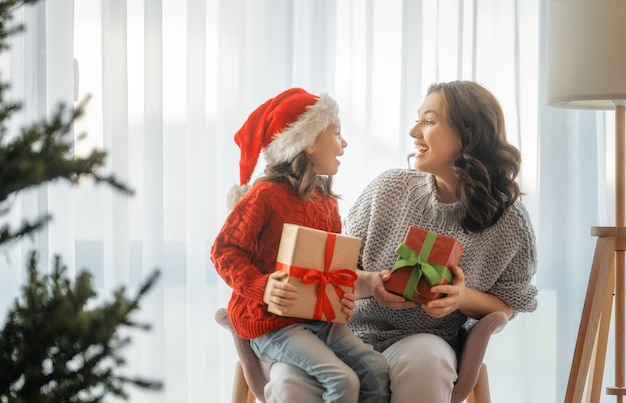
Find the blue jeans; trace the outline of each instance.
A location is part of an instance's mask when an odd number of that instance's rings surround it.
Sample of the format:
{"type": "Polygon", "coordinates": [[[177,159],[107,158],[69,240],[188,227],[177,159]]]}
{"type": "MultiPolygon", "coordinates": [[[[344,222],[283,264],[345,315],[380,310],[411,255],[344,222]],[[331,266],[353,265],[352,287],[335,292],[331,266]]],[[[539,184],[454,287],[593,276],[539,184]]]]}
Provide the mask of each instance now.
{"type": "Polygon", "coordinates": [[[288,363],[300,368],[315,378],[325,388],[322,397],[325,402],[340,402],[381,403],[388,402],[390,398],[388,367],[385,357],[352,333],[344,324],[329,323],[322,321],[293,324],[251,340],[251,346],[256,355],[263,361],[288,363]]]}

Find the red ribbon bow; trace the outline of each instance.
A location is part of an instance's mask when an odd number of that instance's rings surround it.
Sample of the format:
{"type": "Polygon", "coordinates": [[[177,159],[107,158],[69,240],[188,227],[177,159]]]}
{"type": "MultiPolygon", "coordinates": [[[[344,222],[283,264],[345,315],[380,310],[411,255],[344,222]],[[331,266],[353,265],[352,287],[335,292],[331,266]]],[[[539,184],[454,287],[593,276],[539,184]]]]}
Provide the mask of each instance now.
{"type": "Polygon", "coordinates": [[[346,269],[337,269],[330,271],[330,266],[334,252],[336,238],[336,234],[329,233],[326,241],[324,270],[323,272],[316,269],[292,266],[279,262],[276,263],[276,269],[285,272],[291,276],[300,278],[303,284],[310,284],[319,283],[317,299],[313,316],[313,320],[321,320],[322,316],[325,316],[327,321],[331,322],[336,316],[329,298],[326,292],[326,285],[330,283],[341,300],[345,292],[340,286],[347,286],[352,287],[357,278],[357,274],[352,270],[346,269]]]}

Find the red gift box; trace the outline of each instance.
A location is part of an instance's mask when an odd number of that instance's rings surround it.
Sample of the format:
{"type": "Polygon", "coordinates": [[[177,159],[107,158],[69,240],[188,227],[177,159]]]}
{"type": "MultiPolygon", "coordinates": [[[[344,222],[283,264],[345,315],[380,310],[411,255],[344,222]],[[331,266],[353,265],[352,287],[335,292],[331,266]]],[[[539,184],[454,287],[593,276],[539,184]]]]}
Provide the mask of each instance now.
{"type": "Polygon", "coordinates": [[[431,287],[440,284],[448,284],[452,282],[453,276],[450,268],[458,264],[464,249],[456,239],[434,232],[410,226],[403,243],[396,250],[399,256],[391,271],[391,276],[384,286],[388,291],[403,296],[408,300],[423,303],[443,297],[441,293],[431,293],[431,287]]]}
{"type": "Polygon", "coordinates": [[[346,291],[352,292],[354,282],[356,278],[356,268],[361,246],[361,239],[323,231],[293,224],[284,224],[277,257],[276,270],[284,271],[289,275],[284,281],[295,285],[298,289],[298,303],[290,308],[284,313],[268,310],[279,315],[341,323],[346,323],[348,318],[342,311],[343,305],[340,301],[346,291]]]}

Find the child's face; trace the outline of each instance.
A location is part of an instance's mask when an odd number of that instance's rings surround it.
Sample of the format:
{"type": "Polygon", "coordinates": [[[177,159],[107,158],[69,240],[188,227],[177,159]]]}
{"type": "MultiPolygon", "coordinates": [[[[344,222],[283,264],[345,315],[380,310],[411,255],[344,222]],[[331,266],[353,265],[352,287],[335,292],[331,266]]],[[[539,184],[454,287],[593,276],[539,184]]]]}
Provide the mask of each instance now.
{"type": "Polygon", "coordinates": [[[341,127],[340,120],[338,119],[332,123],[322,132],[318,135],[313,145],[306,149],[306,152],[313,163],[316,175],[333,175],[337,173],[340,163],[337,157],[343,155],[345,146],[347,148],[347,143],[341,134],[341,127]]]}

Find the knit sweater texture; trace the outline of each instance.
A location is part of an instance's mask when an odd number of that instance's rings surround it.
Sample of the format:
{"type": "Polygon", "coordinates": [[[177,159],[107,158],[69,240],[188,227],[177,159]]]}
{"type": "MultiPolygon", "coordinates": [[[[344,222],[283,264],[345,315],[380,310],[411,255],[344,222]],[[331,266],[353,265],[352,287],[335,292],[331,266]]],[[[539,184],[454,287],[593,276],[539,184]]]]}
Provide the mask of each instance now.
{"type": "MultiPolygon", "coordinates": [[[[527,212],[520,199],[507,209],[494,225],[479,233],[470,233],[463,230],[460,224],[460,203],[445,204],[437,201],[434,176],[421,172],[397,169],[384,172],[369,184],[349,211],[344,222],[344,231],[347,235],[362,238],[362,248],[358,267],[369,272],[375,272],[391,268],[397,258],[395,250],[404,239],[410,225],[440,233],[457,239],[464,249],[459,265],[464,272],[466,287],[497,296],[513,309],[514,313],[535,311],[537,290],[532,281],[536,268],[536,246],[534,232],[527,212]]],[[[413,334],[427,332],[440,336],[455,347],[458,331],[464,326],[475,321],[458,311],[441,318],[430,317],[420,307],[398,310],[393,310],[379,305],[373,297],[357,299],[357,307],[348,325],[355,334],[381,351],[400,339],[413,334]]]]}
{"type": "Polygon", "coordinates": [[[305,319],[278,316],[268,312],[263,297],[268,277],[274,270],[284,222],[341,234],[341,222],[337,199],[318,194],[312,199],[306,200],[301,199],[294,188],[288,183],[260,182],[255,184],[233,208],[217,236],[211,249],[211,259],[217,272],[232,289],[232,295],[227,307],[228,315],[234,329],[239,336],[246,339],[252,339],[293,323],[309,321],[305,319]]]}

